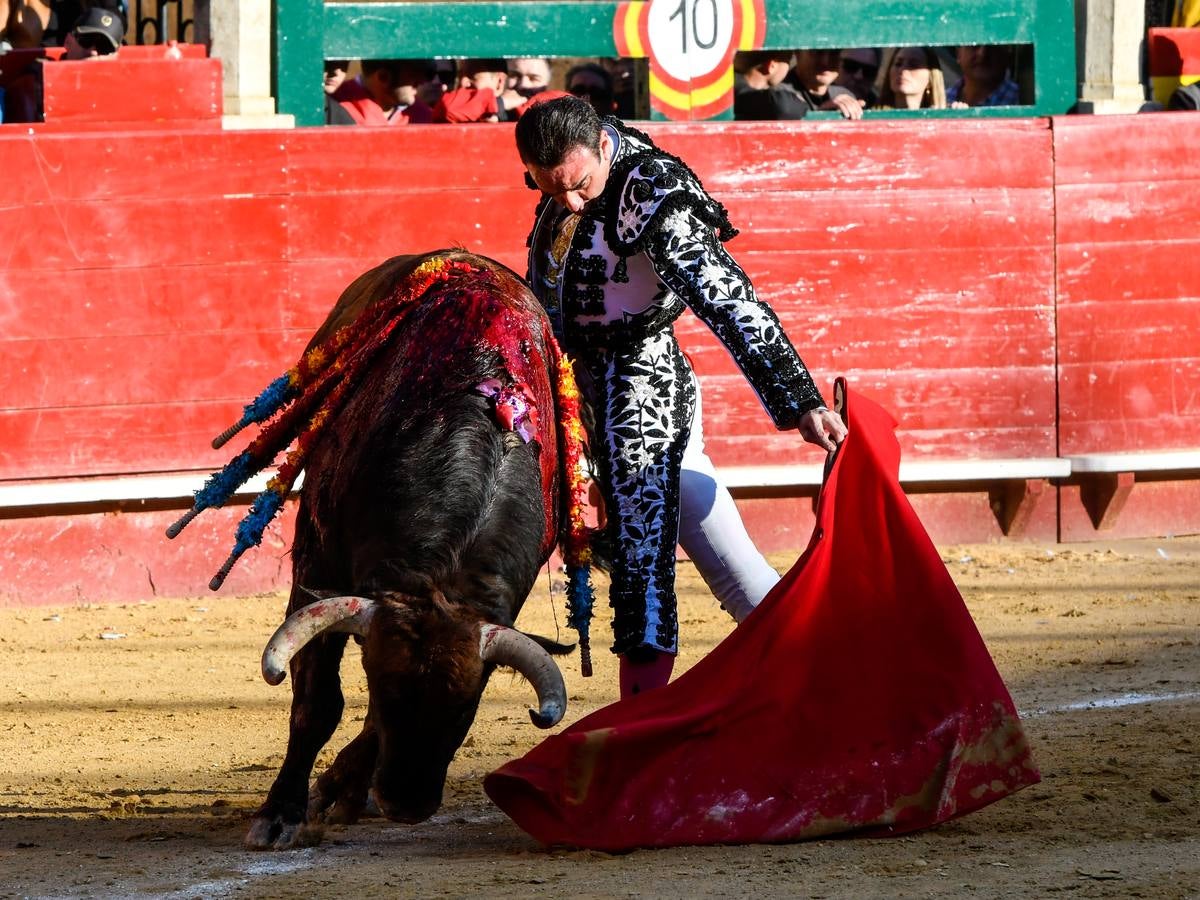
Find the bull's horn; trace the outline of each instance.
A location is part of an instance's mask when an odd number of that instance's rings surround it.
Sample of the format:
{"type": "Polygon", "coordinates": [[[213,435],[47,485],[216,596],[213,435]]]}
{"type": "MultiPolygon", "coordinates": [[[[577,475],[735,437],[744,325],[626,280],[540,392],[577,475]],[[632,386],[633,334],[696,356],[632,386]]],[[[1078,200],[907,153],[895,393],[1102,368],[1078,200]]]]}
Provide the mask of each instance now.
{"type": "Polygon", "coordinates": [[[262,674],[267,683],[276,685],[284,681],[291,658],[313,638],[326,631],[347,632],[364,636],[376,608],[375,600],[356,596],[335,596],[320,599],[292,613],[276,631],[267,644],[262,657],[262,674]]]}
{"type": "Polygon", "coordinates": [[[539,700],[540,710],[529,710],[531,721],[540,728],[548,728],[558,723],[564,715],[566,707],[566,690],[561,671],[548,653],[532,639],[516,630],[492,624],[480,624],[480,655],[485,662],[512,667],[525,677],[533,685],[539,700]]]}

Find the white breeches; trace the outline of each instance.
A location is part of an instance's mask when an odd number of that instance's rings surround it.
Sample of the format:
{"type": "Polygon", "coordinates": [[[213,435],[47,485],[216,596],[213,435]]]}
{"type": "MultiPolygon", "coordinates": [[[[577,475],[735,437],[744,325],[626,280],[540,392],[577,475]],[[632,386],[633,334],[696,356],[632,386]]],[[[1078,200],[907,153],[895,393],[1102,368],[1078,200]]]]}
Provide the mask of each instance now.
{"type": "Polygon", "coordinates": [[[757,549],[748,535],[732,497],[719,479],[712,462],[704,450],[700,392],[697,388],[692,428],[683,458],[681,472],[679,542],[721,605],[739,623],[745,619],[779,580],[780,576],[757,549]]]}

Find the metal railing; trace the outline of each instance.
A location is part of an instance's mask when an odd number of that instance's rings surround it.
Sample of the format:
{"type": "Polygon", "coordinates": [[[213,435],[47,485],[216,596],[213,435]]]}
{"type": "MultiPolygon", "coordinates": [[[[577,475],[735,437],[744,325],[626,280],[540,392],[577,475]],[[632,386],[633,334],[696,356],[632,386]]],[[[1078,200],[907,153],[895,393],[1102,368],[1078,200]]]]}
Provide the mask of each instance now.
{"type": "Polygon", "coordinates": [[[186,42],[194,38],[195,28],[193,0],[134,0],[130,13],[132,42],[140,44],[161,44],[173,40],[186,42]]]}

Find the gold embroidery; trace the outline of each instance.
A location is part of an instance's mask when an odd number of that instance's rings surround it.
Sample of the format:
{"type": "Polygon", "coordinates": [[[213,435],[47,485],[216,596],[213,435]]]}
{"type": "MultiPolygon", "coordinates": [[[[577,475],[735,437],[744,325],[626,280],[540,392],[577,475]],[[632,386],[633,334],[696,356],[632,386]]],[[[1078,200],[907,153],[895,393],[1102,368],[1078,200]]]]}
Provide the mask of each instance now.
{"type": "Polygon", "coordinates": [[[574,232],[580,220],[580,214],[568,213],[557,223],[549,251],[547,268],[543,280],[547,287],[556,289],[572,240],[574,232]]]}

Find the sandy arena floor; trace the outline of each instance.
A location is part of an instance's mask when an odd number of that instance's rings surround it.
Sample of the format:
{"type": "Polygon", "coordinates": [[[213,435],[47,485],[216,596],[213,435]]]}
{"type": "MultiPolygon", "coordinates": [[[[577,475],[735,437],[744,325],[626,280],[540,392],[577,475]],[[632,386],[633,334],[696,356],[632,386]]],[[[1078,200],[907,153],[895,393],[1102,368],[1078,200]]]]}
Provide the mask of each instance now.
{"type": "MultiPolygon", "coordinates": [[[[290,690],[265,684],[258,672],[261,647],[282,617],[284,597],[177,599],[132,606],[0,609],[0,896],[89,897],[712,896],[797,897],[1001,896],[1040,897],[1200,897],[1200,537],[1106,545],[944,547],[942,552],[1024,717],[1045,781],[978,813],[913,837],[816,841],[802,844],[642,851],[624,855],[543,850],[493,807],[482,792],[481,776],[540,740],[524,711],[533,696],[525,682],[506,676],[493,679],[471,734],[451,769],[444,807],[432,821],[412,828],[374,819],[328,834],[320,847],[283,853],[252,853],[240,849],[247,818],[262,799],[283,755],[290,690]]],[[[716,644],[731,627],[688,566],[683,566],[683,669],[716,644]]],[[[599,652],[596,677],[583,681],[574,656],[564,663],[571,703],[568,724],[613,698],[616,669],[608,652],[599,652]]],[[[356,650],[345,663],[347,720],[318,763],[321,768],[357,729],[367,702],[356,650]]],[[[526,630],[572,639],[544,586],[530,598],[519,624],[526,630]]],[[[594,627],[601,645],[609,632],[606,619],[594,627]]]]}

